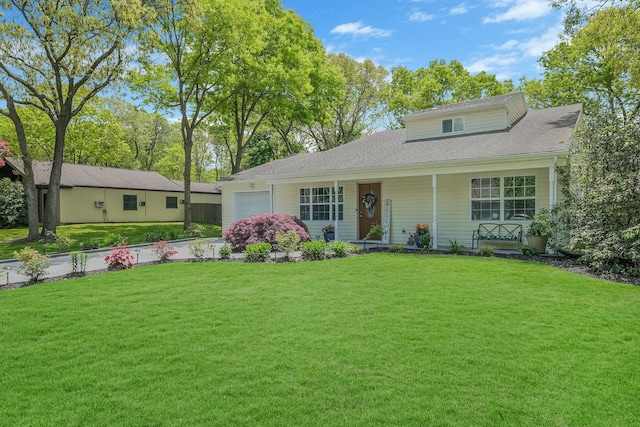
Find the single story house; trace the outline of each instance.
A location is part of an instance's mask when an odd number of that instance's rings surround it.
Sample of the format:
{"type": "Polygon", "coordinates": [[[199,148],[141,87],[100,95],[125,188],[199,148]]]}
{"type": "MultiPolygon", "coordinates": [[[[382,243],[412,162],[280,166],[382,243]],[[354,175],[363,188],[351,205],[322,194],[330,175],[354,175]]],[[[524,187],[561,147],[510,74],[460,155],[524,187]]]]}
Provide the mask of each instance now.
{"type": "Polygon", "coordinates": [[[322,227],[330,223],[335,225],[337,240],[362,241],[373,224],[380,224],[389,232],[383,239],[384,243],[406,243],[417,223],[430,225],[433,247],[446,248],[453,239],[470,248],[474,231],[483,223],[505,224],[520,223],[524,232],[532,216],[541,209],[553,206],[559,199],[558,169],[567,165],[571,134],[581,115],[581,104],[528,111],[523,93],[517,92],[503,95],[439,106],[404,116],[405,128],[378,132],[327,151],[295,155],[237,173],[219,182],[222,186],[222,224],[225,229],[235,220],[255,214],[274,212],[297,216],[305,222],[313,238],[320,238],[322,227]]]}
{"type": "MultiPolygon", "coordinates": [[[[173,181],[155,172],[129,170],[125,169],[64,163],[62,167],[60,197],[59,223],[135,222],[184,221],[184,187],[182,181],[173,181]]],[[[221,188],[214,184],[200,183],[192,183],[191,196],[192,205],[201,204],[221,206],[221,188]]],[[[52,162],[34,162],[34,174],[38,195],[39,212],[42,219],[52,162]]],[[[9,176],[8,168],[12,170],[11,174],[18,179],[25,174],[21,160],[16,158],[7,158],[2,176],[9,176]]]]}

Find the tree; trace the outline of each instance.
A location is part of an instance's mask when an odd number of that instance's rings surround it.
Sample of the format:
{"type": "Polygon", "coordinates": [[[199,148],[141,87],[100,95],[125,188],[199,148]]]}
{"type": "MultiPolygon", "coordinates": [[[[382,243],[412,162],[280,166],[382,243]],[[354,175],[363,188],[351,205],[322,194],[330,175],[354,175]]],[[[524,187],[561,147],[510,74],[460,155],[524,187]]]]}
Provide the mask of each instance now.
{"type": "Polygon", "coordinates": [[[637,47],[640,43],[640,7],[637,2],[627,2],[611,7],[599,8],[590,14],[584,15],[586,20],[584,26],[572,29],[557,46],[544,54],[540,62],[545,71],[543,80],[529,82],[524,87],[529,98],[539,105],[548,106],[565,105],[569,103],[583,103],[586,114],[603,107],[611,111],[616,111],[626,119],[630,119],[640,113],[640,51],[637,47]]]}
{"type": "Polygon", "coordinates": [[[253,43],[256,50],[239,59],[233,95],[225,105],[221,117],[231,133],[231,138],[226,140],[232,164],[232,173],[238,172],[244,168],[243,161],[245,151],[269,117],[273,118],[272,124],[293,152],[294,148],[288,136],[293,122],[307,123],[318,116],[318,109],[326,104],[326,99],[334,90],[326,87],[332,80],[331,71],[327,69],[325,53],[321,43],[314,35],[308,24],[292,11],[283,9],[278,1],[264,0],[260,5],[259,11],[253,18],[253,43]],[[313,101],[318,101],[318,105],[312,105],[313,101]]]}
{"type": "Polygon", "coordinates": [[[128,62],[128,43],[149,11],[140,0],[132,0],[127,2],[99,0],[61,0],[54,2],[47,0],[0,0],[0,7],[8,11],[0,20],[0,32],[5,37],[0,47],[0,91],[7,105],[0,112],[11,119],[14,124],[20,146],[26,174],[25,189],[29,203],[30,239],[33,225],[35,208],[31,201],[35,193],[35,185],[32,181],[32,162],[24,132],[24,126],[16,107],[26,105],[39,109],[47,115],[55,127],[55,141],[52,166],[43,222],[43,234],[56,231],[61,172],[64,156],[65,140],[69,123],[83,108],[88,101],[110,85],[122,75],[128,62]]]}
{"type": "Polygon", "coordinates": [[[133,77],[133,88],[143,94],[147,102],[151,103],[166,111],[178,108],[180,112],[180,122],[184,153],[184,170],[183,174],[185,199],[184,229],[191,226],[191,172],[194,131],[232,95],[229,89],[235,76],[235,63],[254,42],[250,31],[256,18],[250,14],[252,3],[242,0],[215,1],[211,0],[160,0],[156,3],[157,16],[151,25],[150,37],[146,41],[141,70],[133,77]],[[157,53],[167,62],[155,63],[157,53]]]}
{"type": "Polygon", "coordinates": [[[392,77],[387,96],[388,107],[398,126],[403,124],[402,117],[410,113],[430,108],[434,106],[509,93],[515,89],[512,81],[499,82],[495,75],[483,72],[473,75],[458,61],[453,60],[447,63],[443,60],[429,62],[429,67],[413,71],[401,66],[392,69],[392,77]]]}
{"type": "Polygon", "coordinates": [[[318,122],[306,127],[305,131],[311,139],[316,149],[322,151],[347,143],[376,130],[384,114],[384,100],[383,95],[386,89],[388,72],[384,67],[375,65],[371,60],[359,62],[342,53],[338,54],[329,54],[328,61],[339,70],[343,80],[342,85],[342,97],[332,104],[329,118],[318,122]]]}
{"type": "Polygon", "coordinates": [[[584,118],[576,130],[570,153],[571,165],[564,213],[565,229],[572,246],[582,251],[591,266],[601,271],[626,272],[640,276],[640,157],[640,117],[625,121],[619,113],[602,111],[584,118]]]}

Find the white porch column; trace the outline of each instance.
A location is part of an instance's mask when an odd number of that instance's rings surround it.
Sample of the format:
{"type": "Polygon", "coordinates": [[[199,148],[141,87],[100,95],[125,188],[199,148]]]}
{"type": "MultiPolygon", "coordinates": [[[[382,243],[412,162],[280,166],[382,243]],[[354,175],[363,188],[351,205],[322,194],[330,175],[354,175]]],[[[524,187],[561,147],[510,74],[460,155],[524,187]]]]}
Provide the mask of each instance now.
{"type": "Polygon", "coordinates": [[[437,232],[438,228],[437,227],[437,175],[433,173],[432,178],[433,212],[433,220],[431,228],[432,246],[435,250],[437,247],[437,237],[438,239],[437,232]]]}
{"type": "Polygon", "coordinates": [[[338,217],[339,219],[338,200],[339,195],[338,192],[338,181],[334,179],[334,195],[333,212],[335,212],[334,219],[334,234],[335,240],[339,240],[339,228],[338,223],[339,225],[338,217]]]}
{"type": "Polygon", "coordinates": [[[554,158],[554,165],[549,167],[549,209],[553,208],[557,202],[557,195],[558,191],[557,182],[557,155],[554,158]]]}

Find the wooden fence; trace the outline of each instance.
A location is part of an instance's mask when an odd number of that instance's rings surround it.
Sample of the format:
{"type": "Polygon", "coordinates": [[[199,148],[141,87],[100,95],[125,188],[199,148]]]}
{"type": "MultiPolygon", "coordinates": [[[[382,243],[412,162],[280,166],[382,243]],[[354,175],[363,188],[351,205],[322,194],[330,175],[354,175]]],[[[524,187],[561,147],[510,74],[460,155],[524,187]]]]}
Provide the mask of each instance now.
{"type": "Polygon", "coordinates": [[[195,222],[208,224],[221,225],[222,223],[222,208],[221,204],[201,203],[192,203],[191,207],[192,221],[195,222]]]}

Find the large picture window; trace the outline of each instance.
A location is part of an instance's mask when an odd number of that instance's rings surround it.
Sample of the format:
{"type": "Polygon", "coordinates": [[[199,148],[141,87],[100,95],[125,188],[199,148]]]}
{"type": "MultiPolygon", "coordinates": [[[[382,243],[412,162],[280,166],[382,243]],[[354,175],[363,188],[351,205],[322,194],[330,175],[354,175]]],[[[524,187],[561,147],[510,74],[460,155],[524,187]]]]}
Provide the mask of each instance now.
{"type": "Polygon", "coordinates": [[[123,210],[137,210],[137,196],[135,195],[123,195],[123,210]]]}
{"type": "Polygon", "coordinates": [[[300,197],[299,201],[300,213],[300,219],[304,221],[323,221],[344,220],[344,194],[343,187],[338,187],[337,201],[334,187],[316,187],[314,188],[304,188],[300,189],[300,197]]]}
{"type": "Polygon", "coordinates": [[[518,176],[483,178],[475,178],[471,180],[471,220],[515,220],[532,219],[536,210],[536,176],[518,176]]]}

